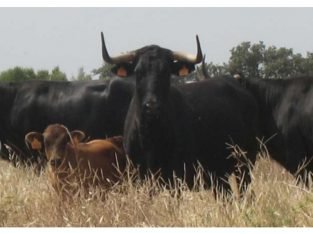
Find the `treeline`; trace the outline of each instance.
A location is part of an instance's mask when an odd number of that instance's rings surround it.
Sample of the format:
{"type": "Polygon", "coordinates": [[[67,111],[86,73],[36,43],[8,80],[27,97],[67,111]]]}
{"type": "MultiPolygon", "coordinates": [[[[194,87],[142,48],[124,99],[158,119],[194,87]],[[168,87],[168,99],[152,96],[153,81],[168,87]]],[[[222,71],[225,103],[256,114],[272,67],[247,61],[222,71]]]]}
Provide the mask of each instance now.
{"type": "Polygon", "coordinates": [[[36,80],[53,80],[57,81],[78,80],[89,80],[93,79],[91,74],[86,74],[83,68],[79,68],[77,76],[68,78],[64,72],[62,72],[58,66],[52,69],[51,72],[48,70],[43,70],[33,71],[35,70],[31,68],[27,68],[19,67],[18,66],[11,69],[6,70],[0,73],[0,81],[15,81],[36,80]]]}
{"type": "MultiPolygon", "coordinates": [[[[198,66],[195,74],[189,76],[184,80],[196,80],[226,75],[232,75],[236,73],[241,73],[244,77],[249,78],[253,77],[258,78],[269,78],[276,79],[287,78],[292,76],[313,75],[313,52],[307,52],[305,56],[299,53],[294,53],[293,49],[289,48],[272,46],[266,47],[264,43],[261,40],[259,43],[243,42],[230,50],[230,57],[228,63],[219,64],[215,64],[211,62],[198,66]]],[[[65,73],[60,70],[59,67],[55,67],[51,72],[47,70],[41,70],[35,71],[31,68],[27,68],[17,67],[0,72],[0,81],[19,81],[35,79],[46,80],[80,80],[103,79],[108,79],[112,76],[110,72],[112,65],[108,64],[104,64],[102,67],[93,69],[90,74],[86,73],[83,68],[79,68],[77,75],[68,78],[65,73]]]]}
{"type": "Polygon", "coordinates": [[[232,75],[239,72],[246,78],[267,78],[278,79],[304,75],[313,75],[313,52],[307,52],[305,57],[298,53],[294,53],[293,49],[289,48],[272,46],[266,47],[264,43],[261,41],[258,43],[253,44],[250,42],[243,42],[230,50],[231,55],[229,59],[228,63],[223,63],[222,65],[210,63],[204,63],[205,68],[200,67],[196,70],[201,78],[203,70],[207,72],[207,76],[212,77],[224,75],[232,75]]]}

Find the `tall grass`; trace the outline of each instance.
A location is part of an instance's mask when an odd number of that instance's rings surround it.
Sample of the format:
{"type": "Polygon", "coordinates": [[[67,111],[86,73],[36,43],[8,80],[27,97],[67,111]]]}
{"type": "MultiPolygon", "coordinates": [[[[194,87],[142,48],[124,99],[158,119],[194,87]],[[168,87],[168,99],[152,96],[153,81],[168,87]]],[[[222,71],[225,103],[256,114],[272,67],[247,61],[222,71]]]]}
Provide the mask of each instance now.
{"type": "Polygon", "coordinates": [[[131,179],[126,179],[121,185],[117,185],[103,197],[98,189],[91,190],[88,197],[80,196],[74,196],[72,202],[62,202],[49,183],[47,172],[38,177],[31,168],[16,168],[4,161],[0,161],[0,226],[13,227],[49,227],[53,226],[64,227],[72,226],[77,227],[109,226],[114,227],[230,227],[298,226],[313,226],[313,188],[305,188],[297,184],[294,178],[277,164],[267,158],[259,158],[253,171],[253,178],[252,183],[242,200],[232,199],[215,199],[211,190],[190,191],[181,185],[177,185],[173,190],[161,189],[156,180],[148,179],[141,183],[132,183],[131,179]],[[182,191],[179,196],[173,196],[178,190],[182,191]]]}

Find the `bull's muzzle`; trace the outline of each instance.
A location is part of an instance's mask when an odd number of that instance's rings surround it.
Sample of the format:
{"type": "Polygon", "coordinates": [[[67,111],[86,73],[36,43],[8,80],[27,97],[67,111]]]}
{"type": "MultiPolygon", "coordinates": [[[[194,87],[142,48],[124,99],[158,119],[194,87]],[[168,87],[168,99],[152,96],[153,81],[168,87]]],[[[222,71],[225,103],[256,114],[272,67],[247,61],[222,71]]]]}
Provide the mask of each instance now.
{"type": "Polygon", "coordinates": [[[143,113],[148,117],[157,117],[160,113],[160,106],[158,102],[154,99],[150,99],[152,100],[146,101],[143,105],[143,113]]]}

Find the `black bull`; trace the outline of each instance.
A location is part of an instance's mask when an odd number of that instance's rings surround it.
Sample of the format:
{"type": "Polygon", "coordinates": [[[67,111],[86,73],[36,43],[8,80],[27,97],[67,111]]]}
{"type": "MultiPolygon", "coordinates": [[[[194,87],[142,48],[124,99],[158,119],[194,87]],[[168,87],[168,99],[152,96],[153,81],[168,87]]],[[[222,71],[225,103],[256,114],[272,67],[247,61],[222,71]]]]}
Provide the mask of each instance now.
{"type": "Polygon", "coordinates": [[[307,172],[313,172],[313,82],[313,77],[295,77],[287,79],[248,79],[237,77],[243,86],[252,93],[258,104],[260,111],[260,124],[261,135],[265,140],[270,156],[277,161],[291,173],[308,182],[307,172]]]}
{"type": "MultiPolygon", "coordinates": [[[[195,173],[194,166],[200,163],[206,172],[210,173],[224,189],[229,190],[229,185],[225,181],[226,177],[233,172],[243,179],[243,189],[250,183],[249,166],[247,161],[255,162],[257,147],[256,141],[258,120],[257,106],[254,97],[231,78],[210,79],[206,81],[178,86],[172,86],[170,80],[172,74],[186,74],[186,63],[193,65],[202,61],[202,54],[198,37],[197,42],[198,50],[197,57],[151,45],[119,56],[109,57],[102,34],[103,57],[106,62],[114,64],[118,67],[122,66],[127,67],[127,72],[122,72],[123,76],[134,74],[136,81],[136,88],[126,117],[124,131],[124,147],[131,160],[140,166],[141,175],[145,175],[149,171],[155,172],[160,169],[165,181],[173,179],[173,170],[179,178],[185,178],[188,185],[192,186],[195,173]],[[227,147],[226,143],[239,145],[247,154],[247,160],[243,167],[238,170],[237,159],[230,157],[231,152],[227,147]]],[[[210,178],[205,183],[210,186],[210,178]]]]}
{"type": "Polygon", "coordinates": [[[0,134],[2,158],[8,159],[8,153],[3,145],[6,144],[15,151],[16,158],[14,158],[14,162],[18,161],[23,163],[28,162],[32,163],[38,160],[37,156],[32,155],[26,146],[24,140],[25,134],[31,131],[37,131],[42,132],[49,124],[58,123],[62,124],[71,129],[79,129],[84,131],[91,139],[98,138],[103,138],[122,134],[124,121],[134,87],[134,83],[132,79],[124,80],[120,78],[116,78],[109,81],[76,81],[72,82],[56,81],[33,81],[10,83],[2,83],[0,86],[0,101],[1,105],[0,126],[0,134]]]}

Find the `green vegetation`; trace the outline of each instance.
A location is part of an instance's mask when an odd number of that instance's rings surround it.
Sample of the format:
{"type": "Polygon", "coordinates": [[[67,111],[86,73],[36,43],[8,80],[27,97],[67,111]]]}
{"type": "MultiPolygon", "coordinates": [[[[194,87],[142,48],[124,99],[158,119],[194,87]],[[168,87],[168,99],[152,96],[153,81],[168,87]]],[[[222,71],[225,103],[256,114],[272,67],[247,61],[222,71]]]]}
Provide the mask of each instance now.
{"type": "MultiPolygon", "coordinates": [[[[31,68],[29,68],[17,67],[19,66],[0,72],[0,81],[16,81],[39,80],[48,80],[63,81],[67,81],[68,79],[65,73],[61,71],[59,67],[58,66],[54,68],[53,68],[51,72],[47,70],[41,70],[35,71],[31,68]]],[[[82,66],[80,69],[79,67],[78,73],[76,77],[71,77],[71,80],[91,80],[92,76],[90,74],[86,74],[82,66]]]]}
{"type": "Polygon", "coordinates": [[[231,54],[229,61],[221,65],[217,65],[212,63],[205,64],[205,68],[209,76],[212,77],[220,75],[231,74],[239,72],[247,78],[274,78],[278,79],[301,75],[313,75],[313,53],[308,52],[304,58],[300,53],[294,54],[293,49],[281,47],[279,49],[275,46],[266,47],[262,41],[253,45],[251,42],[243,42],[230,50],[231,54]]]}
{"type": "Polygon", "coordinates": [[[16,67],[12,69],[9,69],[0,73],[0,81],[15,81],[36,80],[67,80],[65,73],[61,72],[59,68],[60,67],[55,67],[51,72],[51,73],[47,70],[40,70],[36,72],[31,68],[28,68],[16,67]]]}

